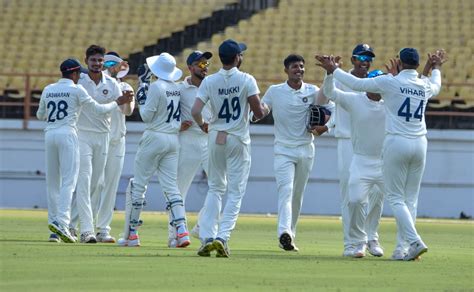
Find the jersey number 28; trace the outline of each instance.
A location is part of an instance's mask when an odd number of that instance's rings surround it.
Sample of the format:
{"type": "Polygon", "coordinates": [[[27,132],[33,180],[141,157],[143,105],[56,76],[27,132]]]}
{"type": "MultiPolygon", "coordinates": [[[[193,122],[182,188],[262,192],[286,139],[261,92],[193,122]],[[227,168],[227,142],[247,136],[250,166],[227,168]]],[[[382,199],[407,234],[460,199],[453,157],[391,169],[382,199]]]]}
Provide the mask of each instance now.
{"type": "Polygon", "coordinates": [[[424,102],[425,101],[421,100],[418,106],[413,115],[412,114],[410,108],[410,99],[411,98],[407,97],[401,106],[398,111],[398,116],[405,117],[406,122],[409,122],[412,116],[416,119],[420,119],[418,120],[422,121],[423,115],[423,106],[424,102]]]}
{"type": "Polygon", "coordinates": [[[54,122],[57,120],[61,120],[65,118],[68,114],[67,109],[68,109],[68,105],[66,101],[62,100],[61,100],[56,103],[55,101],[49,101],[47,105],[47,109],[51,109],[48,116],[48,122],[54,122]]]}
{"type": "Polygon", "coordinates": [[[227,98],[224,99],[221,109],[220,109],[218,114],[218,118],[227,120],[226,121],[226,123],[229,123],[231,119],[236,121],[239,117],[241,113],[241,108],[239,100],[239,97],[235,96],[237,97],[232,98],[232,99],[229,106],[229,99],[227,98]]]}

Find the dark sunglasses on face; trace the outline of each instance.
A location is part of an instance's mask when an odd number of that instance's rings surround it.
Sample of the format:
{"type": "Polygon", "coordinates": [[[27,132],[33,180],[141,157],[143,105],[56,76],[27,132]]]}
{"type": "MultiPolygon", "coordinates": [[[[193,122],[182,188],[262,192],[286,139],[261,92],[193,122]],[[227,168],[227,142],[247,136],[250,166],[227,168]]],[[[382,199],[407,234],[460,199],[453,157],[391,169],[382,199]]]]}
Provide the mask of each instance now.
{"type": "Polygon", "coordinates": [[[365,55],[354,55],[353,57],[357,59],[358,61],[365,62],[371,62],[373,61],[373,57],[365,55]]]}
{"type": "Polygon", "coordinates": [[[210,63],[207,61],[202,61],[196,64],[196,66],[197,66],[201,69],[203,69],[209,67],[210,63]]]}

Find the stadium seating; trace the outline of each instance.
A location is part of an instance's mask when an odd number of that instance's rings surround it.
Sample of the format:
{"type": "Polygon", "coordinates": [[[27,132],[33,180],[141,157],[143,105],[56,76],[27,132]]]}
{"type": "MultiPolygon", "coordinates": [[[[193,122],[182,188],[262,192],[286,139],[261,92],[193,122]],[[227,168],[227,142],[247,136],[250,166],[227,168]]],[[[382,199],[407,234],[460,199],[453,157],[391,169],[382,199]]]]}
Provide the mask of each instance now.
{"type": "MultiPolygon", "coordinates": [[[[441,106],[447,105],[454,96],[465,99],[474,99],[474,31],[472,27],[474,7],[474,2],[469,0],[434,0],[430,1],[416,0],[391,1],[385,0],[356,0],[352,1],[338,0],[329,1],[323,0],[281,0],[278,7],[264,10],[247,20],[241,20],[236,27],[228,27],[223,33],[213,36],[211,40],[199,43],[195,48],[216,53],[221,42],[230,37],[249,45],[242,68],[255,76],[263,93],[271,83],[282,82],[285,78],[282,61],[289,53],[297,53],[303,55],[307,61],[305,81],[320,84],[325,72],[315,66],[313,56],[317,53],[330,53],[342,55],[345,69],[350,68],[350,58],[353,47],[358,43],[368,43],[374,47],[377,56],[372,67],[384,70],[384,64],[397,55],[400,48],[409,46],[418,48],[422,58],[422,66],[426,60],[426,54],[438,48],[445,48],[450,59],[443,67],[443,85],[452,82],[453,86],[445,86],[439,97],[441,106]]],[[[186,49],[178,59],[179,66],[185,69],[185,58],[192,49],[186,49]]],[[[219,67],[220,61],[216,58],[212,60],[210,72],[216,71],[219,67]]]]}
{"type": "MultiPolygon", "coordinates": [[[[73,57],[83,60],[86,48],[91,44],[96,43],[118,52],[123,56],[127,56],[131,53],[143,50],[144,46],[155,43],[159,38],[171,35],[172,32],[183,30],[186,25],[197,22],[200,18],[208,16],[215,10],[223,8],[226,3],[237,2],[233,0],[116,0],[112,1],[104,0],[17,0],[13,1],[1,1],[0,35],[2,40],[0,44],[0,54],[2,61],[1,73],[41,73],[58,74],[59,63],[67,57],[73,57]]],[[[1,78],[0,91],[10,88],[24,88],[24,84],[19,86],[22,81],[23,77],[1,78]]],[[[33,89],[40,89],[57,79],[57,77],[33,77],[32,81],[33,89]]]]}

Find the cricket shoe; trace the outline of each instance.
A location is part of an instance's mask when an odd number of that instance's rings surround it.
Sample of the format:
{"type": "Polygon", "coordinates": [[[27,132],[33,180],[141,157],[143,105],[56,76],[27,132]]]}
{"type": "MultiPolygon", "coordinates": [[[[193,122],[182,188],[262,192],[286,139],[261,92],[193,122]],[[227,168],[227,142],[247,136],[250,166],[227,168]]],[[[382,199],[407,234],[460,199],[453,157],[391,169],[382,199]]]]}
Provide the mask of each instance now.
{"type": "Polygon", "coordinates": [[[377,257],[382,257],[384,254],[384,252],[378,241],[379,240],[370,240],[367,245],[367,249],[370,254],[377,257]]]}
{"type": "Polygon", "coordinates": [[[405,256],[403,260],[405,261],[409,261],[417,259],[421,256],[420,255],[428,251],[428,248],[421,239],[411,244],[407,254],[405,256]]]}
{"type": "Polygon", "coordinates": [[[343,257],[354,257],[354,253],[355,249],[353,246],[348,246],[347,248],[346,246],[343,252],[343,257]]]}
{"type": "Polygon", "coordinates": [[[93,232],[87,231],[83,233],[81,233],[80,240],[81,243],[97,243],[97,240],[93,232]]]}
{"type": "Polygon", "coordinates": [[[281,234],[279,238],[279,243],[280,243],[279,247],[287,251],[291,251],[295,250],[295,245],[293,244],[293,240],[290,234],[289,234],[285,232],[281,234]]]}
{"type": "Polygon", "coordinates": [[[223,239],[218,237],[213,241],[214,248],[216,251],[216,257],[223,257],[227,258],[230,257],[230,250],[227,244],[227,243],[228,242],[223,239]]]}
{"type": "Polygon", "coordinates": [[[51,233],[48,240],[50,242],[54,242],[59,243],[61,241],[59,237],[55,233],[51,233]]]}
{"type": "Polygon", "coordinates": [[[171,248],[177,248],[177,242],[178,244],[177,238],[169,238],[168,241],[168,247],[171,248]]]}
{"type": "Polygon", "coordinates": [[[215,248],[214,243],[213,245],[214,239],[212,238],[208,238],[201,246],[198,251],[197,253],[199,256],[206,257],[210,257],[211,253],[211,252],[215,250],[215,248]]]}
{"type": "Polygon", "coordinates": [[[115,238],[111,236],[108,232],[100,232],[96,234],[96,238],[98,242],[105,243],[114,243],[116,242],[115,238]]]}
{"type": "Polygon", "coordinates": [[[62,241],[66,243],[74,243],[76,242],[69,232],[69,229],[67,228],[62,227],[58,222],[54,221],[48,225],[49,229],[61,238],[62,241]]]}
{"type": "Polygon", "coordinates": [[[395,249],[392,254],[392,260],[404,260],[405,257],[407,253],[405,250],[399,249],[395,249]]]}
{"type": "Polygon", "coordinates": [[[177,242],[176,247],[179,248],[184,248],[190,245],[191,244],[189,232],[185,231],[185,232],[177,234],[177,242]]]}
{"type": "Polygon", "coordinates": [[[75,240],[76,242],[78,241],[77,230],[75,228],[69,227],[69,231],[71,235],[75,240]]]}
{"type": "Polygon", "coordinates": [[[357,245],[354,249],[353,253],[353,257],[356,258],[362,258],[366,256],[366,252],[365,252],[367,247],[365,243],[364,243],[357,245]]]}
{"type": "Polygon", "coordinates": [[[123,238],[119,238],[118,242],[117,240],[117,245],[125,247],[138,247],[140,246],[140,242],[138,234],[131,234],[128,238],[128,239],[123,238]]]}

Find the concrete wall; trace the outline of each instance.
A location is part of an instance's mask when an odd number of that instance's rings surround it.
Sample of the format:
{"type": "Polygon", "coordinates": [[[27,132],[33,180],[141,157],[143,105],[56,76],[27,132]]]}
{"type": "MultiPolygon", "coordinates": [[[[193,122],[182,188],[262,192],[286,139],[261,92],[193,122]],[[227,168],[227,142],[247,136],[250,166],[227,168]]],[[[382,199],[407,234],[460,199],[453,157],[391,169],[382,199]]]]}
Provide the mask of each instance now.
{"type": "MultiPolygon", "coordinates": [[[[430,130],[428,135],[429,143],[426,169],[422,184],[419,202],[418,216],[439,217],[458,217],[461,210],[473,216],[474,212],[474,131],[444,130],[430,130]]],[[[43,122],[30,121],[29,130],[21,130],[21,121],[11,120],[0,120],[0,208],[46,208],[46,189],[44,177],[45,172],[43,122]]],[[[277,209],[276,185],[273,175],[273,126],[255,126],[251,127],[252,139],[252,166],[246,194],[242,207],[243,213],[276,213],[277,209]]],[[[316,139],[316,158],[307,188],[302,212],[306,214],[322,214],[335,215],[339,214],[340,197],[338,189],[336,143],[334,137],[327,135],[316,139]]],[[[117,209],[124,209],[124,192],[128,178],[133,176],[133,160],[143,128],[142,123],[128,123],[127,146],[126,156],[116,205],[117,209]]],[[[187,197],[187,211],[199,211],[207,192],[207,182],[202,173],[198,173],[187,197]]],[[[164,210],[164,199],[155,176],[149,187],[147,195],[147,210],[164,210]]],[[[384,209],[384,215],[391,216],[391,211],[387,203],[384,209]]]]}

